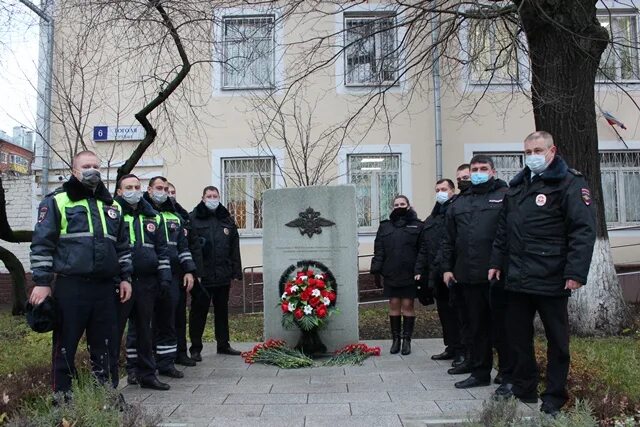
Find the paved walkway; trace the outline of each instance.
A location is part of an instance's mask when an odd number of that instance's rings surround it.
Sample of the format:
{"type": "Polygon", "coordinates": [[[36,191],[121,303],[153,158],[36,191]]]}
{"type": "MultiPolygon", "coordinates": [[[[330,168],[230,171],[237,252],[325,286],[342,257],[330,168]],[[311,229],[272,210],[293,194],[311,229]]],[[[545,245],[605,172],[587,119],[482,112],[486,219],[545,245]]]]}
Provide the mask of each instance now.
{"type": "MultiPolygon", "coordinates": [[[[125,386],[122,391],[128,402],[139,401],[149,412],[162,414],[164,426],[300,426],[307,427],[447,425],[467,420],[470,413],[478,410],[497,386],[493,386],[462,390],[455,389],[452,383],[467,377],[447,375],[446,371],[451,362],[433,362],[429,356],[442,350],[441,339],[413,339],[413,352],[410,356],[391,355],[387,352],[390,341],[367,341],[368,345],[382,346],[382,356],[369,358],[362,366],[324,367],[286,370],[260,364],[246,365],[241,357],[218,356],[213,346],[207,345],[203,352],[203,361],[193,368],[184,368],[185,379],[170,379],[171,391],[152,391],[134,386],[125,386]]],[[[233,343],[234,347],[243,351],[251,348],[253,343],[233,343]]],[[[530,411],[537,406],[520,405],[523,411],[530,411]]]]}

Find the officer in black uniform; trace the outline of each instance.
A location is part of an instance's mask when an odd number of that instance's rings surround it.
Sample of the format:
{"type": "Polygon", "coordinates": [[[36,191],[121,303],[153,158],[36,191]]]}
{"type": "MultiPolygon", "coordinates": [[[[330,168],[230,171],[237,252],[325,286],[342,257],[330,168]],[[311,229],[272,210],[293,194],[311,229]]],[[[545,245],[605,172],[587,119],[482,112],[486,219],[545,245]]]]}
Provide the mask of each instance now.
{"type": "MultiPolygon", "coordinates": [[[[159,390],[169,390],[169,384],[160,382],[155,373],[156,365],[154,358],[152,324],[156,302],[162,291],[168,292],[172,280],[168,247],[162,217],[142,197],[140,180],[133,173],[122,176],[118,184],[116,201],[121,207],[131,247],[133,262],[133,297],[127,303],[122,305],[119,315],[119,344],[128,319],[130,327],[126,345],[126,365],[128,376],[126,381],[130,384],[140,384],[141,387],[159,390]]],[[[119,352],[113,357],[119,357],[119,352]]]]}
{"type": "Polygon", "coordinates": [[[507,324],[507,337],[514,360],[511,381],[503,383],[496,392],[496,397],[516,397],[526,402],[536,402],[538,377],[533,340],[534,333],[533,320],[537,311],[544,326],[548,344],[547,386],[542,395],[542,411],[555,416],[567,400],[567,377],[570,363],[568,314],[567,310],[568,296],[586,283],[596,236],[595,212],[587,182],[580,172],[570,169],[559,155],[551,134],[541,131],[530,134],[525,140],[526,167],[513,180],[505,198],[504,206],[494,245],[489,278],[505,276],[508,293],[507,324]]]}
{"type": "Polygon", "coordinates": [[[194,255],[198,268],[199,285],[192,290],[192,300],[189,321],[189,331],[191,343],[190,352],[191,358],[201,362],[202,338],[210,305],[213,301],[215,335],[217,343],[217,350],[218,354],[239,355],[240,352],[232,348],[229,341],[228,310],[228,303],[231,279],[242,280],[241,259],[237,227],[229,212],[220,202],[220,193],[216,187],[208,186],[203,191],[202,200],[190,214],[192,231],[200,239],[200,248],[194,255]]]}
{"type": "MultiPolygon", "coordinates": [[[[443,254],[442,261],[443,279],[445,283],[457,282],[462,286],[469,316],[470,334],[473,340],[471,348],[471,376],[465,380],[455,383],[455,388],[466,388],[489,385],[493,359],[491,335],[492,328],[491,297],[491,290],[486,271],[489,266],[493,241],[507,185],[504,181],[495,178],[495,171],[492,159],[485,155],[476,155],[470,160],[472,188],[462,194],[449,208],[446,215],[446,232],[442,248],[443,254]]],[[[506,354],[499,354],[501,364],[505,363],[506,354]]],[[[451,368],[448,372],[455,373],[455,368],[451,368]]]]}
{"type": "MultiPolygon", "coordinates": [[[[187,351],[186,331],[187,319],[186,305],[187,299],[187,295],[191,290],[194,283],[188,284],[179,287],[179,297],[176,312],[177,357],[174,363],[185,366],[195,366],[196,362],[188,356],[187,351]]],[[[175,186],[172,183],[168,183],[168,190],[169,200],[173,203],[175,212],[179,215],[182,220],[183,227],[187,232],[187,238],[190,251],[192,255],[198,249],[199,241],[191,231],[191,226],[189,214],[177,201],[177,194],[175,186]]]]}
{"type": "Polygon", "coordinates": [[[422,232],[420,250],[416,263],[416,280],[421,280],[423,276],[427,275],[429,286],[434,290],[437,310],[442,328],[445,350],[441,353],[432,355],[431,360],[449,360],[453,359],[462,362],[464,357],[465,349],[461,339],[461,332],[456,308],[453,306],[449,288],[442,280],[443,272],[440,266],[442,253],[440,251],[445,232],[445,216],[448,209],[456,198],[454,183],[449,179],[441,179],[436,182],[435,190],[436,194],[436,202],[431,214],[424,222],[424,227],[422,232]]]}
{"type": "Polygon", "coordinates": [[[164,231],[167,237],[172,273],[172,285],[167,293],[162,295],[156,305],[155,324],[156,361],[160,375],[177,378],[181,378],[185,375],[174,367],[177,354],[176,311],[179,300],[180,286],[192,288],[196,267],[189,249],[187,237],[188,231],[184,228],[182,219],[176,212],[173,204],[168,198],[168,182],[166,178],[157,176],[150,179],[148,188],[144,195],[145,200],[151,204],[155,210],[159,211],[164,221],[164,231]]]}
{"type": "Polygon", "coordinates": [[[71,390],[72,377],[76,374],[75,357],[79,341],[85,331],[93,373],[101,383],[110,381],[115,388],[118,383],[117,359],[111,357],[117,345],[118,334],[117,325],[118,301],[125,303],[131,296],[132,261],[128,238],[120,211],[101,180],[99,159],[93,152],[84,151],[75,155],[72,162],[73,175],[61,188],[46,196],[40,205],[31,245],[31,264],[35,286],[30,296],[30,302],[36,306],[51,294],[51,284],[56,274],[53,293],[59,312],[53,333],[52,360],[52,378],[54,391],[66,393],[71,390]]]}

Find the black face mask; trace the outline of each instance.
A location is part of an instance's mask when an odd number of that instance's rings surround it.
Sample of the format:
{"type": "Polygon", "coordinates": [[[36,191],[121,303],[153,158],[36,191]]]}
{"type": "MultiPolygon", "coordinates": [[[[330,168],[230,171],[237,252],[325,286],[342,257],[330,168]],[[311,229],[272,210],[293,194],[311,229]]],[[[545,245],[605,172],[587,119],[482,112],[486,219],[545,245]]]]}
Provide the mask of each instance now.
{"type": "Polygon", "coordinates": [[[468,190],[471,186],[472,184],[470,180],[462,180],[464,181],[459,181],[457,185],[458,185],[458,188],[461,192],[464,191],[468,190]]]}
{"type": "Polygon", "coordinates": [[[392,211],[391,215],[395,217],[398,217],[403,216],[407,214],[409,209],[410,208],[407,207],[403,208],[396,208],[392,211]]]}

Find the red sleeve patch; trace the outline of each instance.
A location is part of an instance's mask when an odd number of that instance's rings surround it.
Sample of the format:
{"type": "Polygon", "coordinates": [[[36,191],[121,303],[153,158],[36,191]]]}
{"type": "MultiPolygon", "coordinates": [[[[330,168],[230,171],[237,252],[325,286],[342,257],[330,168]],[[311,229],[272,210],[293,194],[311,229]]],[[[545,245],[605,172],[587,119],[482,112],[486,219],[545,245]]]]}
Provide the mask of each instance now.
{"type": "Polygon", "coordinates": [[[590,190],[587,188],[582,188],[581,191],[581,196],[584,203],[588,206],[590,205],[592,201],[590,193],[590,190]]]}
{"type": "Polygon", "coordinates": [[[44,206],[42,207],[41,207],[39,211],[38,218],[37,222],[40,223],[45,219],[48,213],[48,207],[44,206]]]}

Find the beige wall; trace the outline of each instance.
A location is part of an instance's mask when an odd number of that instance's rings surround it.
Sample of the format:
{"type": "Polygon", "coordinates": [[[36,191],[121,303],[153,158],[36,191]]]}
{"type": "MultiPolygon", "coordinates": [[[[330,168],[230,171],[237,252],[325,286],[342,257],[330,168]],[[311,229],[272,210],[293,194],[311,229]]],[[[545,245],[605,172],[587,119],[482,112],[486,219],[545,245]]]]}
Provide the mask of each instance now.
{"type": "MultiPolygon", "coordinates": [[[[180,202],[189,210],[199,201],[202,187],[214,183],[220,165],[214,163],[214,151],[243,148],[249,150],[254,146],[254,134],[249,123],[256,118],[250,100],[261,93],[238,92],[221,94],[214,85],[216,67],[208,63],[195,66],[187,82],[190,93],[195,94],[199,106],[195,113],[188,108],[184,99],[177,95],[169,103],[177,123],[170,129],[165,120],[158,125],[158,139],[143,157],[144,166],[133,171],[147,177],[162,173],[176,185],[180,202]]],[[[469,154],[479,147],[492,147],[495,151],[520,149],[522,140],[534,127],[530,103],[526,96],[512,93],[511,88],[492,88],[481,101],[476,100],[481,92],[466,84],[461,74],[450,76],[445,82],[442,101],[443,163],[444,176],[452,178],[458,164],[469,161],[469,154]]],[[[421,218],[427,217],[433,205],[435,175],[434,112],[428,83],[408,80],[388,95],[384,101],[394,118],[388,127],[378,119],[360,142],[360,138],[371,125],[372,116],[370,111],[363,115],[345,144],[366,151],[367,147],[397,144],[409,146],[411,158],[402,158],[403,166],[411,169],[410,179],[403,183],[403,192],[408,192],[421,218]]],[[[138,78],[145,59],[143,51],[136,61],[106,68],[95,77],[99,80],[100,95],[94,111],[86,117],[85,141],[105,159],[121,162],[133,148],[134,143],[92,143],[91,138],[92,126],[103,124],[134,124],[133,115],[141,106],[141,93],[153,93],[149,85],[136,86],[131,84],[138,78]],[[125,75],[116,82],[116,68],[125,75]]],[[[308,81],[307,99],[319,99],[313,120],[318,130],[339,122],[350,116],[367,95],[346,90],[337,83],[334,67],[308,81]]],[[[624,134],[633,148],[640,149],[636,119],[637,115],[629,99],[613,86],[598,85],[597,100],[603,109],[613,111],[630,129],[624,134]]],[[[247,238],[242,241],[243,264],[248,265],[261,264],[261,242],[259,238],[247,238]]],[[[280,34],[282,44],[304,37],[310,27],[309,22],[287,22],[280,34]]],[[[68,50],[74,39],[76,18],[60,23],[56,37],[59,46],[68,50]]],[[[92,46],[105,48],[105,62],[111,58],[122,58],[115,54],[121,47],[110,38],[116,33],[110,33],[88,42],[92,46]]],[[[610,128],[600,117],[598,123],[602,148],[621,148],[610,128]]],[[[637,247],[614,249],[615,262],[640,262],[637,247]]],[[[292,76],[300,59],[291,48],[284,57],[281,68],[285,77],[292,76]]],[[[55,124],[53,145],[61,152],[68,152],[63,125],[55,124]]],[[[319,20],[315,15],[314,31],[329,32],[336,28],[336,17],[329,16],[319,20]]],[[[612,241],[614,245],[640,242],[640,232],[616,233],[612,241]]],[[[194,44],[190,47],[195,58],[211,59],[211,49],[204,44],[199,51],[194,44]]],[[[372,253],[373,235],[362,235],[359,253],[372,253]]],[[[61,74],[61,60],[57,58],[56,71],[61,74]]],[[[340,165],[336,162],[333,174],[339,175],[340,165]]],[[[341,183],[346,179],[339,176],[334,182],[341,183]]],[[[293,160],[285,157],[285,166],[293,160]]],[[[638,92],[631,92],[639,100],[638,92]]]]}

